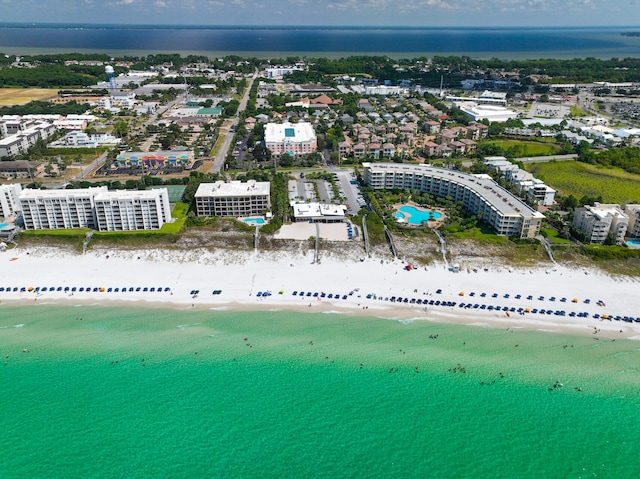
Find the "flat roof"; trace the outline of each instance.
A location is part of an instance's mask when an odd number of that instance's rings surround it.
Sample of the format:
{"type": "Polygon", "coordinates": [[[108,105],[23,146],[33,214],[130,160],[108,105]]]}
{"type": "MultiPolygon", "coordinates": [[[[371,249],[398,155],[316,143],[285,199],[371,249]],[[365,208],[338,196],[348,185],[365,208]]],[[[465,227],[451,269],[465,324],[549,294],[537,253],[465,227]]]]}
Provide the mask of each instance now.
{"type": "Polygon", "coordinates": [[[463,185],[485,199],[504,215],[522,215],[543,218],[543,215],[499,185],[492,179],[488,179],[480,175],[473,175],[445,169],[437,168],[425,165],[406,165],[391,163],[365,163],[361,164],[373,172],[393,172],[426,175],[463,185]]]}
{"type": "Polygon", "coordinates": [[[20,199],[45,198],[62,198],[82,196],[95,196],[108,190],[106,186],[98,186],[100,187],[95,187],[76,189],[54,189],[50,190],[32,189],[23,189],[20,195],[20,199]]]}
{"type": "Polygon", "coordinates": [[[158,189],[142,190],[122,190],[104,191],[95,196],[94,201],[101,201],[117,199],[133,199],[137,198],[144,199],[152,199],[162,195],[163,188],[156,188],[158,189]]]}
{"type": "Polygon", "coordinates": [[[294,123],[268,123],[265,127],[265,143],[276,142],[281,142],[285,141],[298,142],[313,141],[316,137],[315,132],[311,124],[306,122],[294,123]]]}
{"type": "Polygon", "coordinates": [[[234,181],[226,183],[222,181],[218,181],[214,183],[201,183],[196,192],[195,197],[241,197],[259,195],[270,195],[270,182],[257,182],[252,179],[247,182],[234,181]]]}
{"type": "Polygon", "coordinates": [[[345,205],[325,204],[317,203],[291,203],[291,207],[293,208],[295,217],[300,218],[334,217],[344,217],[347,209],[345,205]]]}

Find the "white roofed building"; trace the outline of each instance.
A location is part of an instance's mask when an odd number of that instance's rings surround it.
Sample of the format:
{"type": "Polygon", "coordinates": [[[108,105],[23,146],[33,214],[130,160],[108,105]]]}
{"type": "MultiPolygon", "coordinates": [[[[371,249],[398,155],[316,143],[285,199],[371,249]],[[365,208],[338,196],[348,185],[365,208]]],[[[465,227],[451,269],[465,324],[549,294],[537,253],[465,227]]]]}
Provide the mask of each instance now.
{"type": "Polygon", "coordinates": [[[278,157],[284,154],[303,155],[315,152],[317,149],[317,140],[315,132],[311,124],[306,122],[294,123],[284,122],[286,123],[268,123],[265,127],[265,146],[271,151],[272,155],[278,157]]]}
{"type": "Polygon", "coordinates": [[[96,228],[94,209],[94,199],[96,195],[108,191],[106,186],[78,189],[47,190],[31,189],[21,190],[20,203],[25,229],[29,230],[50,229],[81,228],[96,228]]]}
{"type": "Polygon", "coordinates": [[[640,204],[628,204],[623,206],[623,210],[628,215],[629,221],[627,232],[628,236],[635,239],[640,239],[640,204]]]}
{"type": "Polygon", "coordinates": [[[587,205],[581,208],[576,208],[573,220],[573,226],[584,234],[587,241],[602,244],[609,236],[613,239],[617,245],[622,244],[629,224],[629,218],[618,204],[601,204],[596,202],[593,206],[587,205]]]}
{"type": "Polygon", "coordinates": [[[252,179],[247,182],[234,181],[227,183],[221,181],[200,184],[195,194],[196,210],[197,216],[210,217],[218,216],[225,217],[241,217],[266,214],[270,209],[270,182],[257,182],[252,179]]]}
{"type": "Polygon", "coordinates": [[[513,236],[521,238],[533,238],[539,233],[543,215],[485,176],[479,176],[423,165],[413,165],[389,163],[363,163],[365,184],[374,189],[393,189],[414,190],[440,197],[449,197],[454,201],[461,203],[466,209],[475,214],[496,231],[498,235],[513,236]]]}
{"type": "Polygon", "coordinates": [[[94,196],[96,222],[98,231],[121,231],[154,230],[160,229],[163,225],[172,221],[167,188],[160,188],[149,190],[126,190],[106,191],[94,196]]]}
{"type": "Polygon", "coordinates": [[[292,202],[291,206],[293,210],[294,218],[296,222],[319,222],[326,223],[343,222],[345,218],[347,207],[343,205],[312,203],[298,203],[292,202]]]}
{"type": "Polygon", "coordinates": [[[20,210],[19,196],[22,190],[20,183],[14,184],[4,184],[0,185],[0,219],[10,217],[20,210]]]}

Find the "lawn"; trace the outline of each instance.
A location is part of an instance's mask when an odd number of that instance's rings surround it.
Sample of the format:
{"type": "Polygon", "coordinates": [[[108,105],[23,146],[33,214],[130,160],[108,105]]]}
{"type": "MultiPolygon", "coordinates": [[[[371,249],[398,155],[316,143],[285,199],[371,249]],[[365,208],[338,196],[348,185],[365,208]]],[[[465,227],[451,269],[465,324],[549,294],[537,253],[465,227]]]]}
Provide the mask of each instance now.
{"type": "Polygon", "coordinates": [[[618,168],[606,168],[575,161],[556,162],[552,161],[541,163],[530,164],[526,167],[535,177],[540,179],[559,192],[564,196],[572,195],[579,199],[586,195],[592,197],[602,197],[604,203],[626,204],[640,202],[640,175],[628,173],[618,168]]]}
{"type": "Polygon", "coordinates": [[[507,139],[502,140],[495,140],[483,141],[482,144],[490,144],[500,147],[506,154],[510,154],[510,149],[516,157],[540,156],[548,156],[558,154],[561,148],[552,141],[534,141],[507,139]]]}
{"type": "Polygon", "coordinates": [[[21,88],[0,88],[0,106],[5,106],[22,105],[32,101],[47,100],[57,96],[58,90],[56,89],[21,88]]]}

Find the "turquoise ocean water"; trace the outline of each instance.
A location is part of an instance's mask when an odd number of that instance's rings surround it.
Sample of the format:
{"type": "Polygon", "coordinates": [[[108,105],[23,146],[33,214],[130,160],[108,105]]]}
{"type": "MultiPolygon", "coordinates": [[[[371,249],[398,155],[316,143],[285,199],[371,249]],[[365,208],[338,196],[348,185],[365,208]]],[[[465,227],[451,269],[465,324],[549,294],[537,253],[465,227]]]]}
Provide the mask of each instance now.
{"type": "Polygon", "coordinates": [[[640,469],[640,342],[518,331],[325,314],[286,312],[245,312],[57,306],[14,307],[0,305],[0,384],[1,478],[75,477],[231,477],[433,477],[438,478],[521,477],[636,477],[640,469]]]}

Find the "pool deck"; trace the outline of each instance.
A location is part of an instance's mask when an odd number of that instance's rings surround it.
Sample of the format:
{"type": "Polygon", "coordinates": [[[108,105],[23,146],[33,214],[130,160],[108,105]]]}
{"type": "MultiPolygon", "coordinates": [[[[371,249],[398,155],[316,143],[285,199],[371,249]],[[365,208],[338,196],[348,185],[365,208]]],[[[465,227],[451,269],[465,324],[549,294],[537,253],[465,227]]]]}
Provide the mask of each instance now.
{"type": "Polygon", "coordinates": [[[427,228],[437,228],[443,223],[446,218],[446,214],[444,210],[440,208],[427,208],[419,205],[413,202],[409,202],[405,203],[392,205],[395,210],[394,215],[398,223],[412,227],[420,227],[424,226],[423,222],[419,223],[411,223],[407,218],[411,216],[410,214],[400,211],[400,208],[406,206],[411,207],[423,212],[438,213],[442,215],[438,218],[433,218],[426,221],[427,228]],[[403,218],[402,222],[400,219],[396,214],[401,214],[403,218]]]}

